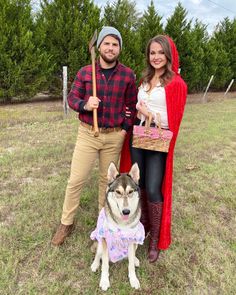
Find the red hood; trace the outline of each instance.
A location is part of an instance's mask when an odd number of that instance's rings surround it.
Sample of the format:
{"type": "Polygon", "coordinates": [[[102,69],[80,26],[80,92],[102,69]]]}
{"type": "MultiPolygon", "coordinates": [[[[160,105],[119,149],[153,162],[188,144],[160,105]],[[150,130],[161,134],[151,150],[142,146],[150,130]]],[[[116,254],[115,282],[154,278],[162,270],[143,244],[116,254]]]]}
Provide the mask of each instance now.
{"type": "Polygon", "coordinates": [[[179,64],[179,55],[175,44],[173,40],[168,36],[165,37],[168,39],[168,40],[171,47],[172,59],[172,70],[177,74],[178,74],[179,64]]]}

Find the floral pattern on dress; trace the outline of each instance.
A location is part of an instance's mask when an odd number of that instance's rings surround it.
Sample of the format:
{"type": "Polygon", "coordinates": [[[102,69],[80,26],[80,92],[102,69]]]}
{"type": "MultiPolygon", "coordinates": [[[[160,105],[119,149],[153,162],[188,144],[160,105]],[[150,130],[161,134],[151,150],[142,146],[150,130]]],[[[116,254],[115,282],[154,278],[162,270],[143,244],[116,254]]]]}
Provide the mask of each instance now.
{"type": "Polygon", "coordinates": [[[144,241],[145,235],[144,227],[140,221],[138,223],[134,228],[123,229],[113,225],[109,224],[103,207],[98,217],[96,229],[91,233],[90,237],[92,240],[96,240],[100,243],[102,242],[102,238],[105,238],[107,244],[109,256],[110,261],[115,262],[123,259],[128,257],[128,246],[132,243],[138,244],[142,245],[144,241]]]}

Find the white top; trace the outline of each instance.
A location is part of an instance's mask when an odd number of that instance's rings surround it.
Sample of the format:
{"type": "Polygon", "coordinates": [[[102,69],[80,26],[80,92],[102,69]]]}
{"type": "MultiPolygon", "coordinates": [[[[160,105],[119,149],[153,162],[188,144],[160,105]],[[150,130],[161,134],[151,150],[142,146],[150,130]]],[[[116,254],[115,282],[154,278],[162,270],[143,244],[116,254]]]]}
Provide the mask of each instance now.
{"type": "MultiPolygon", "coordinates": [[[[147,107],[149,112],[151,112],[154,116],[154,121],[157,125],[158,123],[155,116],[159,112],[161,116],[161,127],[165,129],[169,129],[168,122],[167,110],[166,105],[166,96],[164,86],[163,88],[159,82],[150,92],[145,91],[148,89],[148,85],[142,83],[140,87],[139,86],[138,97],[138,102],[143,101],[144,101],[147,107]]],[[[141,115],[141,125],[145,120],[145,116],[141,115]]]]}

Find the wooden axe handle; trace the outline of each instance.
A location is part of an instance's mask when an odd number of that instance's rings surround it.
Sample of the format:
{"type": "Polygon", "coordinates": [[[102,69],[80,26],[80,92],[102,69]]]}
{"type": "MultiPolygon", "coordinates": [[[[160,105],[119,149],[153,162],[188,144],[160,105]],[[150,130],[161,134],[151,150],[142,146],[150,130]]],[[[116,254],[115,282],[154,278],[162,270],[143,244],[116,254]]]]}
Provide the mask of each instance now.
{"type": "MultiPolygon", "coordinates": [[[[91,50],[92,68],[92,80],[93,96],[97,97],[96,84],[96,78],[95,61],[95,49],[93,46],[91,50]]],[[[93,109],[93,120],[94,136],[97,137],[99,136],[98,122],[97,113],[97,109],[93,109]]]]}

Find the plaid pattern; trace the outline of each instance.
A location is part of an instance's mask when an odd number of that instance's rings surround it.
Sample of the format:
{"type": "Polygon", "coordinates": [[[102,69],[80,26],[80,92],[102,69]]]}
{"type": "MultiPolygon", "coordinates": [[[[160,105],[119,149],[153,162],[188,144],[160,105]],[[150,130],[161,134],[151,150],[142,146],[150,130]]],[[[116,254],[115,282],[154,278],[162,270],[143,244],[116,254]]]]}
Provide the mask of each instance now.
{"type": "MultiPolygon", "coordinates": [[[[107,128],[120,127],[127,131],[131,127],[136,110],[137,90],[135,83],[135,77],[133,71],[120,63],[118,63],[108,81],[106,79],[98,62],[96,66],[97,96],[102,101],[99,103],[98,114],[98,126],[107,128]],[[126,105],[131,112],[131,116],[129,118],[125,116],[126,105]]],[[[84,106],[92,94],[92,65],[87,65],[79,70],[77,74],[68,97],[68,103],[71,108],[79,113],[79,119],[84,122],[90,125],[93,125],[93,112],[89,111],[84,111],[84,106]]]]}

